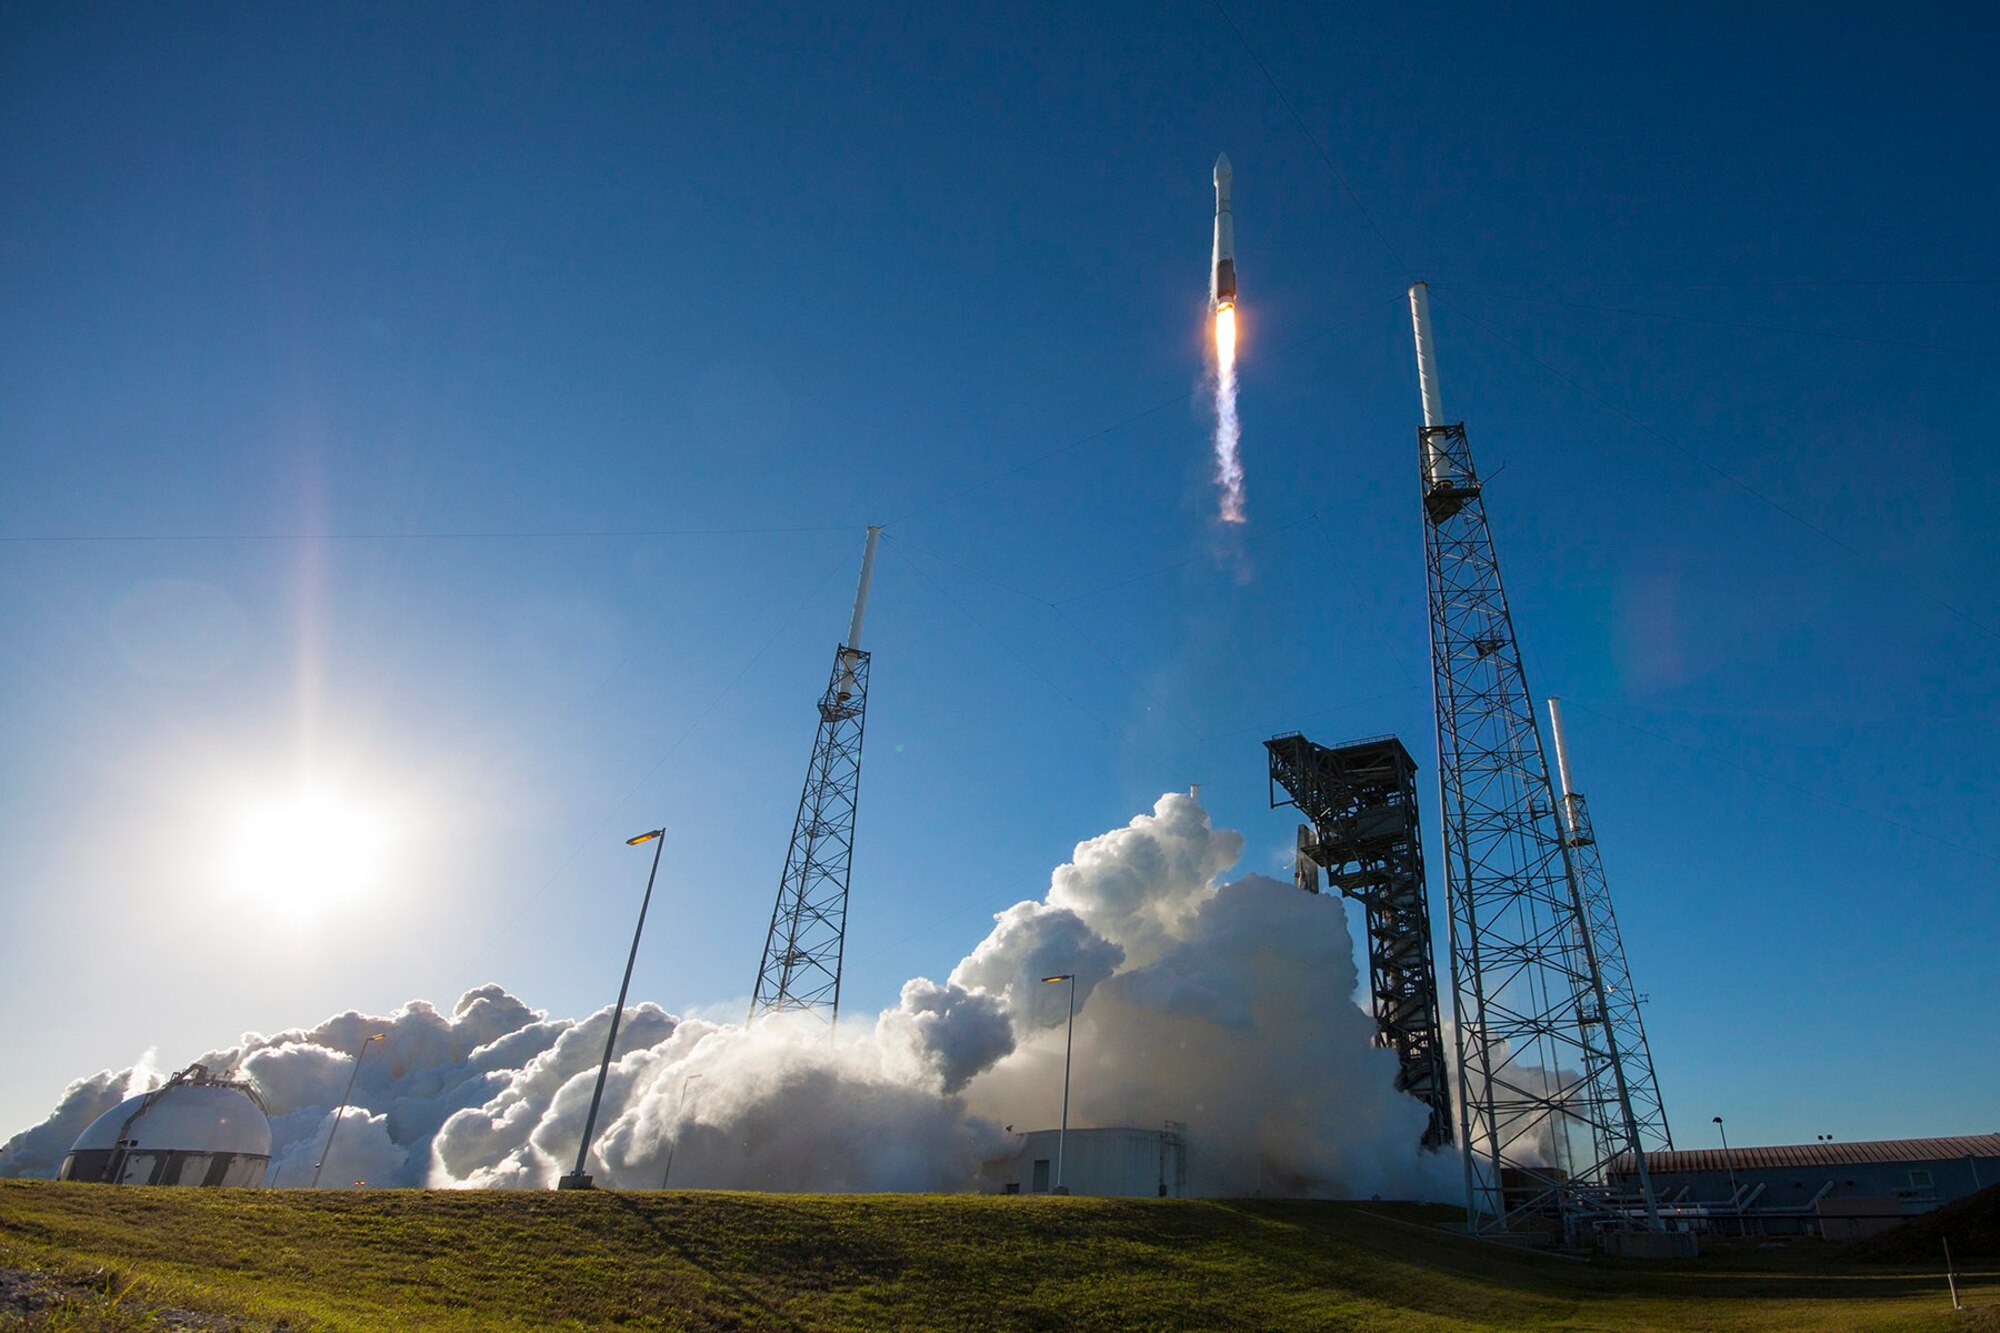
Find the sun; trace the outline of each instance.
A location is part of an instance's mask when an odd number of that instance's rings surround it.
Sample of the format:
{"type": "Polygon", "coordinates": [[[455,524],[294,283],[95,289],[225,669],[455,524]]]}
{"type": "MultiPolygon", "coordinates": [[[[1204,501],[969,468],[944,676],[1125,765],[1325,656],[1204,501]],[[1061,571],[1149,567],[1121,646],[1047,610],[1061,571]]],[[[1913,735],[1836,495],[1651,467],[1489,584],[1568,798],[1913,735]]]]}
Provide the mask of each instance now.
{"type": "Polygon", "coordinates": [[[360,904],[378,894],[390,869],[397,837],[395,822],[383,805],[333,785],[303,784],[294,788],[245,799],[234,811],[224,838],[223,881],[231,892],[259,908],[291,918],[319,915],[360,904]]]}

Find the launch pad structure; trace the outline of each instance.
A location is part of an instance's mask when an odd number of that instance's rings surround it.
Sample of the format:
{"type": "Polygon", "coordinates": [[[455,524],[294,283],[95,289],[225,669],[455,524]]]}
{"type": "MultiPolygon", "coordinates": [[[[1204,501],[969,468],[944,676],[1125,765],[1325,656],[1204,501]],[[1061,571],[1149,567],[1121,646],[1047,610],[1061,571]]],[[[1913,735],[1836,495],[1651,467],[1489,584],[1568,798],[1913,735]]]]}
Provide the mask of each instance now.
{"type": "Polygon", "coordinates": [[[1576,847],[1561,822],[1465,427],[1443,416],[1430,328],[1427,285],[1409,289],[1424,422],[1418,431],[1450,942],[1467,1226],[1480,1235],[1541,1226],[1554,1218],[1572,1241],[1588,1219],[1643,1220],[1652,1231],[1661,1229],[1618,1023],[1612,1019],[1602,952],[1618,948],[1614,974],[1626,974],[1617,935],[1596,936],[1574,860],[1576,847]],[[1609,1167],[1626,1153],[1637,1166],[1638,1199],[1613,1194],[1609,1167]]]}
{"type": "Polygon", "coordinates": [[[880,527],[869,527],[849,632],[837,649],[827,687],[818,702],[819,722],[748,1016],[751,1021],[776,1012],[802,1012],[825,1021],[830,1031],[837,1021],[871,661],[860,642],[880,527]]]}
{"type": "Polygon", "coordinates": [[[1328,748],[1294,733],[1267,740],[1272,808],[1293,805],[1312,822],[1299,826],[1295,874],[1300,888],[1318,894],[1323,879],[1362,906],[1366,919],[1372,1005],[1377,1024],[1377,1044],[1395,1051],[1400,1065],[1396,1087],[1429,1105],[1430,1120],[1420,1142],[1434,1150],[1453,1141],[1451,1106],[1422,859],[1415,761],[1397,737],[1383,736],[1328,748]]]}
{"type": "MultiPolygon", "coordinates": [[[[1607,877],[1584,796],[1574,788],[1559,698],[1547,700],[1563,814],[1563,832],[1576,878],[1587,928],[1596,945],[1606,1003],[1605,1022],[1615,1038],[1625,1072],[1632,1117],[1646,1152],[1673,1151],[1673,1140],[1657,1082],[1641,1015],[1641,998],[1633,984],[1612,902],[1607,877]]],[[[1608,1159],[1618,1155],[1623,1145],[1601,1145],[1599,1155],[1608,1159]]]]}

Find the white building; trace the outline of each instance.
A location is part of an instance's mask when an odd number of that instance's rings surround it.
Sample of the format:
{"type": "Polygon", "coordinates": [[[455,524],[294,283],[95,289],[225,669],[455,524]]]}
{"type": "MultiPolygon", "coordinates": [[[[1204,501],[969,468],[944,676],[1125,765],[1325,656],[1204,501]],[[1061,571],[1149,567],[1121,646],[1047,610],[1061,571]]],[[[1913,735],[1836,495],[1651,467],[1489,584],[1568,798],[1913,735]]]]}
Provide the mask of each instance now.
{"type": "Polygon", "coordinates": [[[173,1076],[163,1088],[129,1098],[93,1121],[79,1137],[63,1161],[58,1179],[118,1184],[161,1185],[261,1186],[271,1157],[272,1137],[268,1116],[250,1085],[212,1076],[199,1064],[173,1076]]]}
{"type": "Polygon", "coordinates": [[[1115,1197],[1186,1197],[1186,1152],[1183,1125],[1172,1123],[1162,1129],[1118,1128],[1071,1129],[1059,1149],[1060,1132],[1054,1128],[1015,1135],[1018,1144],[1012,1154],[985,1162],[977,1184],[981,1192],[1007,1194],[1052,1193],[1058,1182],[1058,1160],[1060,1156],[1060,1182],[1070,1194],[1115,1197]]]}

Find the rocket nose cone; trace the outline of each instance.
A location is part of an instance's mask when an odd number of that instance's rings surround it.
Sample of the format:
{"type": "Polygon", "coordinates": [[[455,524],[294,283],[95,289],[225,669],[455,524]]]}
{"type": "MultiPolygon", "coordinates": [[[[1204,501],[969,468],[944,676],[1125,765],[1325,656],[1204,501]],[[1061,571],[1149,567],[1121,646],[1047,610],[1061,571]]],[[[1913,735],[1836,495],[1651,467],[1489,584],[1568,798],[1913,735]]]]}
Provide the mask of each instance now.
{"type": "Polygon", "coordinates": [[[1233,175],[1229,160],[1225,153],[1219,155],[1214,166],[1214,176],[1217,183],[1230,179],[1233,175]]]}

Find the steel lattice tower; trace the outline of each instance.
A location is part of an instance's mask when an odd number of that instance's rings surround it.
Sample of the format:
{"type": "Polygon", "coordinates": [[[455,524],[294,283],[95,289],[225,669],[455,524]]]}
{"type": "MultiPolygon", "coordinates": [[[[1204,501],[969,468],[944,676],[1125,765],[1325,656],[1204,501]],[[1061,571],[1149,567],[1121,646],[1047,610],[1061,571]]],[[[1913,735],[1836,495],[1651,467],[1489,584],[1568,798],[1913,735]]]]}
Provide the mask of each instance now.
{"type": "Polygon", "coordinates": [[[1452,1142],[1449,1078],[1443,1043],[1419,829],[1415,762],[1398,738],[1387,736],[1326,748],[1293,733],[1268,740],[1272,807],[1291,803],[1313,822],[1300,827],[1295,873],[1300,888],[1317,895],[1324,880],[1363,906],[1366,921],[1371,995],[1379,1045],[1395,1051],[1400,1065],[1396,1087],[1428,1105],[1431,1117],[1420,1142],[1432,1150],[1452,1142]],[[1279,787],[1289,794],[1287,803],[1276,800],[1279,787]]]}
{"type": "MultiPolygon", "coordinates": [[[[1607,1022],[1614,1035],[1625,1075],[1632,1115],[1641,1141],[1647,1152],[1672,1151],[1673,1144],[1663,1102],[1660,1094],[1641,1015],[1641,999],[1633,983],[1611,900],[1607,878],[1584,796],[1574,788],[1559,699],[1548,699],[1551,735],[1556,756],[1564,832],[1591,936],[1595,943],[1605,996],[1607,1022]]],[[[1599,1158],[1616,1157],[1624,1148],[1623,1142],[1598,1145],[1599,1158]]]]}
{"type": "Polygon", "coordinates": [[[818,704],[820,722],[801,797],[749,1013],[751,1021],[773,1012],[802,1011],[824,1019],[830,1028],[837,1022],[847,906],[858,801],[870,658],[859,646],[879,528],[869,527],[850,630],[836,652],[832,673],[818,704]]]}
{"type": "MultiPolygon", "coordinates": [[[[1444,423],[1430,335],[1426,284],[1409,290],[1425,422],[1419,433],[1457,1053],[1467,1224],[1475,1232],[1503,1231],[1556,1216],[1569,1236],[1583,1217],[1623,1212],[1606,1185],[1613,1154],[1641,1147],[1596,951],[1562,829],[1464,425],[1444,423]]],[[[1633,1152],[1649,1225],[1660,1226],[1643,1152],[1633,1152]]]]}

